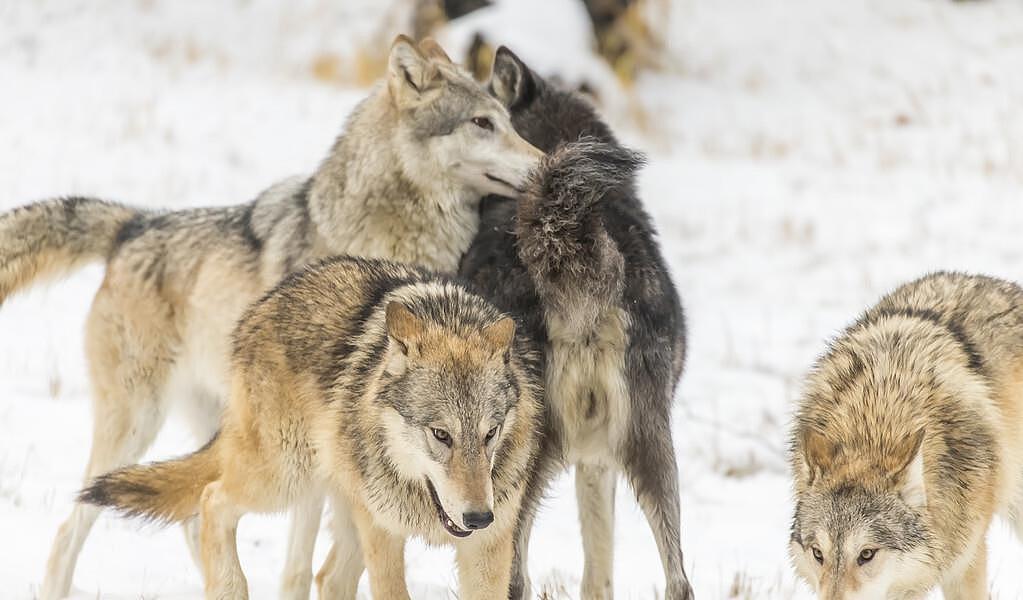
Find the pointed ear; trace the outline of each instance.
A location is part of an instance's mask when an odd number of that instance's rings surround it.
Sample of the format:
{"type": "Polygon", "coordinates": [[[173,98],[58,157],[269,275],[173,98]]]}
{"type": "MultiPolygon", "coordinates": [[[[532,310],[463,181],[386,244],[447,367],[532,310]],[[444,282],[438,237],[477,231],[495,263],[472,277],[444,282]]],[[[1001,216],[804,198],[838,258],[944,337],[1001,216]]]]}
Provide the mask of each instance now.
{"type": "Polygon", "coordinates": [[[392,45],[388,60],[388,89],[395,104],[400,107],[405,106],[417,99],[427,88],[436,75],[436,69],[417,47],[411,39],[403,35],[399,35],[392,45]]]}
{"type": "Polygon", "coordinates": [[[509,317],[505,317],[483,328],[481,332],[483,338],[493,349],[497,353],[503,353],[511,347],[514,337],[516,328],[514,320],[509,317]]]}
{"type": "Polygon", "coordinates": [[[926,502],[923,455],[923,444],[926,429],[922,428],[908,436],[895,445],[888,455],[885,467],[888,471],[892,483],[896,488],[905,502],[911,506],[918,507],[923,506],[926,502]]]}
{"type": "Polygon", "coordinates": [[[838,453],[837,446],[820,433],[812,429],[807,429],[803,435],[802,444],[804,465],[805,470],[804,474],[808,487],[825,472],[829,470],[833,464],[838,453]]]}
{"type": "Polygon", "coordinates": [[[432,37],[428,37],[419,42],[419,50],[427,58],[451,64],[452,62],[450,58],[439,44],[432,37]]]}
{"type": "Polygon", "coordinates": [[[426,329],[426,325],[423,320],[413,314],[404,303],[393,301],[386,306],[385,321],[386,328],[390,337],[399,343],[404,354],[408,355],[422,338],[426,329]]]}
{"type": "Polygon", "coordinates": [[[535,83],[530,69],[510,50],[502,45],[497,51],[494,60],[490,84],[491,94],[504,104],[509,109],[529,101],[534,93],[535,83]]]}

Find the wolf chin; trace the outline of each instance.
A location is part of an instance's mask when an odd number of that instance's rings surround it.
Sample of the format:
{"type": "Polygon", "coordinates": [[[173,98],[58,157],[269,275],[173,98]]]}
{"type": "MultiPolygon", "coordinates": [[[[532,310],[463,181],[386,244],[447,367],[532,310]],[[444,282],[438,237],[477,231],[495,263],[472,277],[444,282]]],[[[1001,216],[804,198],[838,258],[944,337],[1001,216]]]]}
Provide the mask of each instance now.
{"type": "Polygon", "coordinates": [[[181,459],[123,468],[100,476],[81,492],[80,501],[163,522],[179,522],[201,516],[200,555],[208,598],[246,598],[248,589],[236,555],[235,530],[244,513],[278,511],[330,494],[337,520],[347,520],[319,579],[321,598],[354,596],[364,560],[374,598],[409,599],[404,576],[404,539],[414,534],[432,543],[455,545],[462,598],[489,600],[507,595],[517,520],[526,485],[538,460],[543,411],[537,359],[528,338],[516,338],[514,320],[462,286],[421,270],[395,263],[345,258],[328,260],[288,278],[246,312],[235,329],[230,396],[218,436],[205,447],[181,459]]]}
{"type": "Polygon", "coordinates": [[[618,472],[623,473],[634,491],[656,539],[666,579],[665,598],[679,600],[693,597],[681,553],[678,473],[671,431],[671,409],[685,354],[685,331],[682,307],[657,243],[655,229],[637,194],[634,181],[643,159],[622,147],[594,111],[582,98],[556,89],[533,72],[506,47],[497,51],[490,85],[492,93],[508,107],[514,126],[526,140],[549,154],[519,200],[491,196],[482,202],[480,231],[463,260],[459,272],[501,308],[521,317],[528,334],[544,351],[548,424],[543,467],[536,472],[522,520],[510,596],[517,599],[529,595],[526,555],[533,511],[553,471],[574,464],[585,559],[581,593],[587,600],[612,597],[614,493],[618,472]]]}
{"type": "MultiPolygon", "coordinates": [[[[106,260],[106,272],[87,319],[86,344],[95,408],[93,443],[85,479],[138,459],[154,439],[173,400],[182,401],[196,438],[207,441],[216,430],[223,399],[227,397],[230,329],[247,306],[288,273],[322,257],[341,253],[398,260],[452,272],[478,229],[478,199],[489,192],[517,195],[542,154],[513,131],[507,109],[451,62],[434,42],[417,45],[400,36],[391,47],[386,80],[356,108],[329,154],[311,177],[289,179],[270,188],[247,205],[157,213],[84,197],[39,202],[0,215],[0,301],[39,278],[63,274],[91,260],[106,260]]],[[[44,600],[64,597],[69,590],[77,557],[97,514],[93,506],[76,506],[54,540],[40,596],[44,600]]],[[[309,508],[293,529],[283,595],[292,598],[308,598],[310,558],[321,511],[309,508]]],[[[188,539],[194,551],[197,531],[191,525],[188,539]]]]}
{"type": "Polygon", "coordinates": [[[791,456],[796,501],[789,552],[797,572],[824,600],[918,599],[939,585],[948,600],[971,600],[988,597],[985,536],[994,515],[1003,514],[1023,536],[1023,289],[1011,283],[987,277],[952,273],[937,273],[904,285],[887,295],[834,341],[809,374],[795,417],[791,456]]]}

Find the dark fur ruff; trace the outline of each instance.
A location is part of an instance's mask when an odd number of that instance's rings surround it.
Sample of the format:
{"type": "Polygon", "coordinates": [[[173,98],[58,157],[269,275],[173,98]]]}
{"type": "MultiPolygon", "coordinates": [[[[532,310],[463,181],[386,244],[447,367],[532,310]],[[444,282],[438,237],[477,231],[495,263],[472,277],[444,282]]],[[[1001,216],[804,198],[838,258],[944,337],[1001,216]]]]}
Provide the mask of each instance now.
{"type": "MultiPolygon", "coordinates": [[[[681,304],[656,240],[656,232],[635,190],[634,177],[642,158],[622,147],[589,105],[578,96],[554,88],[530,70],[506,48],[498,49],[491,89],[509,108],[515,128],[527,141],[550,154],[520,202],[490,195],[481,204],[481,229],[461,263],[459,273],[504,310],[517,316],[522,332],[527,333],[548,353],[552,350],[548,324],[555,320],[576,323],[580,341],[587,339],[586,318],[610,308],[622,310],[629,319],[625,372],[631,416],[621,446],[612,450],[638,497],[657,514],[654,534],[670,547],[679,549],[680,525],[677,469],[671,435],[671,409],[685,354],[685,326],[681,304]]],[[[548,392],[545,462],[532,479],[522,517],[520,543],[527,543],[532,519],[549,480],[564,462],[559,427],[552,417],[548,392]]],[[[667,559],[683,582],[671,590],[671,598],[692,598],[692,592],[682,566],[680,549],[667,559]]],[[[516,563],[510,598],[522,598],[527,584],[522,565],[516,563]]]]}

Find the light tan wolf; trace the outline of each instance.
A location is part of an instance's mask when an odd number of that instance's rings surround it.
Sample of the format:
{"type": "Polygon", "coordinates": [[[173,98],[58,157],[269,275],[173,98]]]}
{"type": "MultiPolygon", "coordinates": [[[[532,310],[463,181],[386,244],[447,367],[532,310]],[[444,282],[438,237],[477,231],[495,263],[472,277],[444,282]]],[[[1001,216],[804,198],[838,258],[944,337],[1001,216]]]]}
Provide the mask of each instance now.
{"type": "Polygon", "coordinates": [[[363,566],[357,551],[361,547],[374,598],[407,599],[403,554],[406,537],[416,535],[434,544],[455,544],[462,599],[507,598],[512,561],[514,532],[526,483],[537,463],[543,419],[538,357],[525,337],[515,338],[515,321],[463,287],[418,269],[387,262],[342,258],[327,261],[288,278],[244,314],[234,335],[231,393],[219,435],[209,445],[181,459],[119,469],[101,476],[80,494],[82,501],[159,521],[180,522],[201,514],[201,559],[208,598],[246,598],[248,589],[236,554],[235,533],[239,518],[247,512],[278,511],[329,492],[341,515],[350,515],[358,532],[358,544],[341,538],[333,552],[346,545],[355,553],[331,564],[344,564],[355,578],[333,573],[320,578],[322,599],[342,594],[334,585],[351,586],[343,593],[352,598],[363,566]]]}
{"type": "MultiPolygon", "coordinates": [[[[70,198],[35,203],[0,215],[0,301],[39,278],[61,274],[92,260],[105,260],[108,267],[87,319],[86,343],[94,400],[93,444],[85,479],[137,460],[155,438],[173,401],[180,401],[198,439],[207,441],[215,430],[226,395],[230,331],[245,308],[287,273],[324,256],[343,254],[388,258],[452,272],[477,231],[479,197],[492,191],[516,195],[542,154],[514,132],[506,109],[448,59],[435,43],[414,44],[400,36],[391,48],[387,80],[356,108],[328,156],[311,177],[291,179],[271,187],[248,205],[154,213],[94,199],[70,198]]],[[[40,597],[49,600],[66,596],[70,588],[75,562],[98,511],[79,504],[59,530],[53,544],[40,597]]],[[[285,598],[307,598],[311,579],[310,559],[322,507],[312,502],[302,509],[292,530],[283,588],[285,598]]],[[[194,526],[188,540],[194,550],[194,526]]]]}
{"type": "Polygon", "coordinates": [[[920,599],[938,585],[949,600],[987,599],[985,535],[995,513],[1006,515],[1023,535],[1023,290],[1015,284],[982,276],[938,272],[903,286],[887,296],[836,339],[811,372],[795,418],[792,453],[796,506],[789,549],[797,571],[823,599],[920,599]]]}

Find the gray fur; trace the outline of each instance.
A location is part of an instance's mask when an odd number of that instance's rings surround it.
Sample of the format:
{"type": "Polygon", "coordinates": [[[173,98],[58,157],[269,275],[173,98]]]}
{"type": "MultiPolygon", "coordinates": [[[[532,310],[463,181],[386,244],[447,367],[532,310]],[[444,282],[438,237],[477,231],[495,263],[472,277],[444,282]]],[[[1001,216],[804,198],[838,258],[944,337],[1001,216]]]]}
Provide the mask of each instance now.
{"type": "MultiPolygon", "coordinates": [[[[483,201],[480,231],[459,270],[501,308],[515,314],[545,352],[549,431],[544,464],[532,480],[533,498],[539,498],[553,470],[568,461],[595,467],[611,465],[624,471],[649,521],[661,555],[667,582],[665,597],[676,600],[693,597],[682,563],[678,478],[671,429],[671,408],[685,353],[685,332],[682,308],[657,243],[655,230],[635,191],[634,174],[641,162],[635,154],[623,148],[589,105],[579,97],[553,88],[504,47],[497,51],[490,90],[509,107],[515,127],[529,142],[551,154],[519,202],[490,196],[483,201]]],[[[588,560],[583,583],[583,596],[599,598],[611,593],[611,573],[602,573],[608,526],[597,512],[589,516],[580,508],[588,560]]],[[[517,558],[525,557],[533,515],[527,511],[521,518],[517,558]]],[[[517,564],[510,597],[519,599],[529,590],[524,565],[517,564]]],[[[536,510],[536,501],[526,508],[536,510]]]]}

